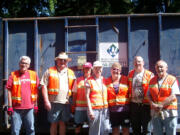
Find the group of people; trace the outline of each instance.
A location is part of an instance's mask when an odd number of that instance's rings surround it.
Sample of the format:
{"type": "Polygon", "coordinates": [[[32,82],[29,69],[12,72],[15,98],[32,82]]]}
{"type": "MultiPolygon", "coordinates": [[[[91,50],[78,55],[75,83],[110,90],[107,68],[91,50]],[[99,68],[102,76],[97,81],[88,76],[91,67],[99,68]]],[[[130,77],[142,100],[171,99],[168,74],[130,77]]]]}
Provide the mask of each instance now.
{"type": "Polygon", "coordinates": [[[62,52],[55,59],[55,65],[46,70],[42,77],[40,83],[37,73],[29,69],[31,60],[28,56],[21,56],[19,63],[19,70],[12,72],[7,82],[6,87],[8,90],[8,113],[11,117],[11,135],[19,135],[22,123],[23,122],[27,135],[35,135],[34,124],[34,113],[38,113],[38,106],[37,102],[38,94],[38,90],[39,82],[42,87],[42,93],[45,107],[48,112],[48,120],[51,124],[50,129],[50,134],[55,135],[59,132],[60,135],[66,135],[66,122],[68,122],[72,113],[74,113],[74,120],[76,124],[75,134],[80,134],[83,123],[88,121],[89,127],[89,135],[109,135],[109,125],[111,125],[113,135],[118,135],[120,127],[121,125],[122,133],[124,135],[129,135],[129,128],[132,127],[132,131],[134,135],[150,135],[152,131],[154,135],[163,135],[164,131],[164,127],[167,135],[176,135],[177,117],[178,116],[177,109],[177,97],[180,93],[177,79],[173,76],[167,73],[168,67],[167,63],[162,60],[156,61],[155,68],[157,75],[155,75],[150,71],[144,68],[144,59],[140,56],[136,56],[134,59],[134,69],[129,72],[128,76],[121,75],[122,66],[117,62],[113,63],[110,70],[111,76],[107,78],[102,77],[103,67],[101,61],[95,61],[93,65],[89,62],[85,63],[82,68],[83,76],[76,78],[74,72],[66,66],[71,60],[66,53],[62,52]]]}

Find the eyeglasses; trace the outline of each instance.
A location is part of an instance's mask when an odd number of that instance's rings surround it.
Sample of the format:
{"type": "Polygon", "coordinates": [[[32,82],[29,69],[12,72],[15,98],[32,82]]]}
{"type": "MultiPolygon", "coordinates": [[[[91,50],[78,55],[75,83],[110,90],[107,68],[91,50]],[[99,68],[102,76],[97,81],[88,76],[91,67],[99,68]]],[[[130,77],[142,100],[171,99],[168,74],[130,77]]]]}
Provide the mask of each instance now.
{"type": "Polygon", "coordinates": [[[120,72],[120,69],[113,68],[112,70],[115,71],[120,72]]]}
{"type": "Polygon", "coordinates": [[[29,63],[21,62],[20,63],[20,64],[25,65],[29,65],[29,63]]]}

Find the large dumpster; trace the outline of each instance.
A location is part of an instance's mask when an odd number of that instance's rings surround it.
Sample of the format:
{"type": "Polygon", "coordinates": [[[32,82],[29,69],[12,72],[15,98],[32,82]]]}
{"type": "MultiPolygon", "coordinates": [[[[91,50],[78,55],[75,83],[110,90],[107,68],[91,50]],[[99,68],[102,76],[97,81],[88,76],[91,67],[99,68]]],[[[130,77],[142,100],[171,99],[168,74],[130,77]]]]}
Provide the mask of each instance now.
{"type": "MultiPolygon", "coordinates": [[[[31,57],[32,61],[30,68],[38,72],[40,78],[47,68],[54,65],[54,57],[58,55],[59,52],[65,51],[72,59],[68,66],[74,70],[77,76],[81,76],[81,65],[86,61],[92,62],[96,60],[102,61],[104,68],[103,75],[107,77],[110,75],[109,68],[113,62],[118,61],[123,65],[123,74],[127,75],[128,71],[133,68],[133,58],[138,55],[143,56],[145,63],[145,67],[155,72],[154,66],[156,61],[163,58],[169,64],[169,73],[170,73],[178,77],[180,76],[180,14],[134,14],[132,15],[127,15],[83,16],[52,17],[32,18],[5,18],[0,20],[0,59],[1,57],[0,65],[0,79],[2,80],[0,93],[1,105],[7,105],[7,91],[4,87],[5,82],[8,78],[11,71],[18,69],[18,63],[20,56],[27,55],[31,57]]],[[[41,94],[41,90],[39,90],[39,105],[40,110],[36,118],[36,132],[49,132],[49,125],[47,121],[47,113],[44,108],[43,99],[41,94]]],[[[7,114],[1,111],[1,114],[5,117],[0,117],[0,123],[6,123],[0,129],[3,130],[9,123],[7,114]]]]}

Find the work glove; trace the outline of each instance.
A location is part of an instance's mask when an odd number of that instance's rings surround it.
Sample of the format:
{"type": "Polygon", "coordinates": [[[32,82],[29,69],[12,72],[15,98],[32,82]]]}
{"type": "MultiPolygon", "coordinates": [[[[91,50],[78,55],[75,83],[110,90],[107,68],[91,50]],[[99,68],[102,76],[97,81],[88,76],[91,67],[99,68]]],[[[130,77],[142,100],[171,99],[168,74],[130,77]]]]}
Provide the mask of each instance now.
{"type": "Polygon", "coordinates": [[[13,115],[14,111],[12,107],[8,107],[8,108],[7,112],[9,116],[13,115]]]}
{"type": "Polygon", "coordinates": [[[34,106],[34,113],[37,114],[38,112],[38,106],[34,106]]]}

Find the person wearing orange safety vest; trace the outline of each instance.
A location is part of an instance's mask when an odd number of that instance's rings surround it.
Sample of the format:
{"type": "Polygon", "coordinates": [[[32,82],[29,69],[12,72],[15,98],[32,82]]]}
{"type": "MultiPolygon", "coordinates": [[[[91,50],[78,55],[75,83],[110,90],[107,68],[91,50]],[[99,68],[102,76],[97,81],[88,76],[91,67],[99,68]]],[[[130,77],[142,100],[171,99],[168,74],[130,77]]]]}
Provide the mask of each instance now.
{"type": "Polygon", "coordinates": [[[160,60],[156,63],[155,67],[157,74],[157,76],[153,77],[150,82],[149,87],[148,95],[151,106],[151,111],[153,127],[153,134],[156,135],[163,135],[164,133],[163,127],[164,128],[165,128],[166,135],[176,135],[177,120],[178,116],[177,107],[177,99],[176,95],[180,95],[178,83],[176,77],[173,76],[167,73],[168,67],[167,63],[165,61],[161,60],[160,60]]]}
{"type": "Polygon", "coordinates": [[[87,80],[86,87],[86,95],[88,108],[87,113],[88,111],[89,127],[89,135],[108,135],[109,129],[109,121],[108,112],[107,92],[107,88],[105,84],[105,79],[102,75],[101,77],[102,71],[102,63],[99,61],[95,61],[93,64],[93,75],[87,80]]]}
{"type": "Polygon", "coordinates": [[[74,84],[73,89],[73,105],[75,108],[75,113],[74,118],[76,125],[75,133],[76,135],[80,134],[81,129],[83,125],[83,124],[87,123],[88,120],[87,115],[87,108],[86,93],[85,84],[87,80],[91,75],[92,64],[89,62],[85,62],[87,63],[83,64],[83,76],[82,76],[78,78],[77,79],[74,84]]]}
{"type": "Polygon", "coordinates": [[[129,113],[130,110],[129,105],[129,97],[128,82],[128,78],[125,76],[121,75],[121,69],[122,69],[121,65],[117,62],[115,62],[111,67],[111,76],[106,80],[106,84],[108,92],[108,103],[110,116],[110,120],[112,128],[112,135],[116,135],[120,133],[119,130],[119,126],[122,126],[122,134],[124,135],[128,135],[129,133],[130,122],[129,113]]]}
{"type": "Polygon", "coordinates": [[[65,52],[61,52],[55,59],[55,66],[48,69],[46,71],[43,75],[40,83],[42,86],[42,93],[44,100],[45,108],[47,109],[48,113],[48,121],[51,123],[50,132],[51,135],[57,135],[57,130],[59,124],[59,134],[61,135],[65,135],[66,133],[66,127],[65,123],[70,119],[70,106],[69,99],[72,94],[72,90],[75,79],[75,76],[73,71],[67,67],[68,62],[71,61],[71,60],[65,52]]]}
{"type": "Polygon", "coordinates": [[[151,118],[150,111],[150,105],[148,100],[147,93],[149,85],[150,79],[154,76],[153,73],[148,70],[144,68],[144,61],[142,57],[140,56],[136,56],[134,59],[133,63],[134,65],[134,70],[131,70],[128,75],[129,94],[130,102],[130,118],[132,126],[133,134],[136,135],[142,135],[140,134],[146,135],[150,135],[151,130],[150,123],[151,118]],[[142,134],[141,131],[141,126],[142,128],[142,134]]]}
{"type": "Polygon", "coordinates": [[[31,61],[30,57],[26,56],[22,56],[20,57],[19,66],[19,70],[17,70],[11,73],[7,82],[6,87],[8,90],[8,108],[7,112],[11,117],[11,134],[14,135],[19,135],[22,123],[23,122],[25,126],[24,126],[26,130],[26,134],[31,135],[35,135],[34,120],[34,116],[33,112],[37,113],[38,109],[37,102],[37,95],[38,91],[39,79],[35,71],[29,70],[28,70],[30,66],[31,61]]]}

